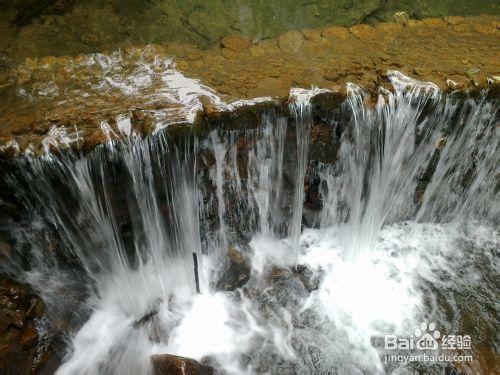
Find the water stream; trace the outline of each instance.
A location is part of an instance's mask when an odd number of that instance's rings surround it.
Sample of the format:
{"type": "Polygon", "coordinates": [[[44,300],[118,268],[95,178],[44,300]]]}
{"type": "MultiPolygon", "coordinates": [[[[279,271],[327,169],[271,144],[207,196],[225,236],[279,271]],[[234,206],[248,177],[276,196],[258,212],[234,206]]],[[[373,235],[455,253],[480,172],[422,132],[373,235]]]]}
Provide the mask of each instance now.
{"type": "MultiPolygon", "coordinates": [[[[407,373],[418,365],[383,361],[387,352],[379,342],[385,334],[409,335],[424,322],[433,322],[446,334],[470,334],[477,348],[495,342],[497,288],[494,279],[498,271],[498,104],[487,100],[485,94],[465,99],[444,95],[432,84],[417,82],[392,71],[393,92],[381,89],[378,98],[372,98],[359,87],[350,84],[340,117],[332,114],[328,123],[341,138],[336,163],[314,163],[309,159],[313,119],[308,95],[298,95],[290,107],[290,117],[269,109],[258,128],[241,130],[217,129],[200,141],[189,138],[175,144],[162,132],[145,139],[132,136],[123,142],[109,141],[86,156],[67,154],[22,158],[17,171],[7,176],[30,213],[27,227],[13,229],[22,252],[13,255],[8,271],[21,275],[41,293],[53,318],[65,316],[70,323],[63,331],[67,349],[57,374],[134,374],[151,372],[151,354],[170,353],[207,361],[230,374],[260,373],[285,374],[319,373],[346,374],[407,373]],[[232,245],[252,261],[251,275],[244,288],[222,292],[215,287],[225,253],[232,245]],[[318,175],[322,207],[311,229],[303,225],[304,184],[312,172],[318,175]],[[191,253],[198,254],[201,294],[196,294],[191,253]]],[[[443,372],[448,364],[439,363],[443,372]]]]}

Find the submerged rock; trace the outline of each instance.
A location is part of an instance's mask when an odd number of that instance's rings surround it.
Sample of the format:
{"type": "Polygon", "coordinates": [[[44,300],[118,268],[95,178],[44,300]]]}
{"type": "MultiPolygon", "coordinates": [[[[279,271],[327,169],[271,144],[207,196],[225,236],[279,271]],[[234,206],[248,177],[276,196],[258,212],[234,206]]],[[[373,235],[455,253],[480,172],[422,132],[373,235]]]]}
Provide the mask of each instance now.
{"type": "Polygon", "coordinates": [[[38,328],[40,320],[44,317],[44,305],[42,300],[27,287],[4,276],[0,276],[0,373],[5,374],[32,374],[37,372],[43,364],[47,357],[47,347],[43,344],[43,340],[39,335],[38,328]]]}
{"type": "Polygon", "coordinates": [[[153,355],[151,359],[153,363],[153,374],[156,375],[210,375],[214,374],[213,368],[201,364],[194,359],[178,356],[167,354],[161,355],[153,355]]]}
{"type": "Polygon", "coordinates": [[[249,258],[232,246],[231,245],[228,249],[222,270],[221,276],[216,285],[216,290],[232,291],[243,286],[249,279],[251,274],[251,266],[249,258]]]}

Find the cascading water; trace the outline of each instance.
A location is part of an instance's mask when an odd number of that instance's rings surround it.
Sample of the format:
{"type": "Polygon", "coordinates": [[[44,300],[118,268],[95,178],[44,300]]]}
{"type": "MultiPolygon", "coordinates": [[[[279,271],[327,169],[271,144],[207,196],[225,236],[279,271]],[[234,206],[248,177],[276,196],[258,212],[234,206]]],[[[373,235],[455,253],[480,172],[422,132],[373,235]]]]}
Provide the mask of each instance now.
{"type": "Polygon", "coordinates": [[[28,187],[21,195],[30,212],[30,229],[17,232],[17,240],[30,253],[14,254],[9,271],[21,275],[41,292],[50,310],[73,315],[75,332],[65,331],[69,347],[58,374],[131,374],[151,372],[151,354],[170,353],[209,361],[229,374],[258,373],[377,373],[418,368],[418,364],[385,363],[380,338],[389,333],[407,336],[424,321],[436,322],[443,332],[471,334],[478,346],[494,341],[496,319],[487,311],[495,311],[496,290],[493,278],[498,268],[497,189],[498,158],[497,105],[484,97],[460,99],[441,94],[434,85],[413,81],[396,72],[389,73],[395,92],[382,90],[374,106],[361,88],[351,85],[340,116],[332,116],[328,123],[340,136],[336,163],[317,163],[322,204],[318,227],[302,229],[304,182],[310,172],[308,161],[313,113],[307,95],[290,104],[290,115],[268,110],[257,129],[241,130],[217,129],[198,143],[188,139],[174,145],[161,132],[147,139],[131,138],[121,143],[109,142],[85,157],[72,156],[25,158],[10,179],[14,185],[28,187]],[[246,285],[233,291],[220,291],[214,288],[227,247],[235,247],[251,260],[252,272],[246,285]],[[201,294],[196,295],[191,252],[200,258],[201,294]],[[60,240],[60,249],[49,254],[45,249],[55,234],[60,240]],[[75,295],[70,306],[58,298],[61,292],[75,295]]]}

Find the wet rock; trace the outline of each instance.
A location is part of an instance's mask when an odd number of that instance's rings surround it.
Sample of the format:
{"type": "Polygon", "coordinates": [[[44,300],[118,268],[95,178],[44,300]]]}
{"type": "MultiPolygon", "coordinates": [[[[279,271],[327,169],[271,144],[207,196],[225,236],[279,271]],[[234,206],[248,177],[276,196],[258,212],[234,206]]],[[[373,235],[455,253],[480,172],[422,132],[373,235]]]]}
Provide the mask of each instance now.
{"type": "Polygon", "coordinates": [[[365,24],[360,24],[358,25],[353,26],[350,28],[350,32],[358,38],[361,39],[369,39],[373,37],[374,35],[374,30],[375,30],[372,26],[365,24]]]}
{"type": "Polygon", "coordinates": [[[309,41],[316,42],[320,42],[322,38],[321,33],[321,31],[316,29],[307,29],[303,31],[303,33],[304,39],[309,41]]]}
{"type": "Polygon", "coordinates": [[[296,269],[294,271],[295,273],[299,278],[308,292],[311,292],[318,289],[320,281],[320,276],[322,275],[315,275],[307,266],[303,265],[297,265],[296,269]]]}
{"type": "Polygon", "coordinates": [[[108,140],[106,136],[101,129],[97,129],[85,138],[82,148],[83,152],[87,153],[91,151],[98,145],[104,143],[108,140]]]}
{"type": "Polygon", "coordinates": [[[266,279],[269,285],[258,298],[259,307],[265,311],[277,313],[283,306],[290,311],[295,311],[300,308],[305,298],[308,298],[309,292],[299,276],[299,272],[292,268],[285,268],[274,266],[267,275],[266,279]]]}
{"type": "Polygon", "coordinates": [[[8,243],[6,241],[0,240],[0,261],[7,259],[11,256],[12,252],[12,246],[8,243]]]}
{"type": "Polygon", "coordinates": [[[5,374],[32,374],[37,372],[37,368],[41,366],[46,358],[47,352],[47,347],[41,344],[39,334],[36,328],[37,324],[44,316],[44,307],[43,303],[39,297],[27,287],[4,276],[0,276],[0,373],[5,374]]]}
{"type": "Polygon", "coordinates": [[[28,83],[31,81],[32,75],[30,70],[23,68],[21,68],[17,70],[17,82],[19,85],[23,85],[28,83]]]}
{"type": "Polygon", "coordinates": [[[339,80],[342,77],[346,75],[344,72],[340,72],[333,70],[334,71],[329,71],[324,74],[323,77],[325,79],[329,81],[335,82],[339,80]]]}
{"type": "Polygon", "coordinates": [[[298,52],[302,45],[304,40],[301,32],[295,31],[291,31],[281,35],[278,40],[278,44],[280,48],[285,51],[290,53],[294,53],[298,52]]]}
{"type": "Polygon", "coordinates": [[[414,73],[419,76],[423,76],[428,75],[432,73],[432,69],[428,68],[420,68],[416,67],[418,68],[414,68],[414,73]]]}
{"type": "Polygon", "coordinates": [[[216,290],[232,291],[243,286],[249,279],[251,274],[251,265],[248,257],[239,251],[235,247],[231,246],[227,250],[226,258],[223,265],[221,276],[216,285],[216,290]]]}
{"type": "Polygon", "coordinates": [[[235,36],[228,36],[221,39],[221,46],[235,52],[239,52],[248,49],[252,45],[251,41],[247,38],[235,36]]]}
{"type": "Polygon", "coordinates": [[[408,14],[406,12],[402,11],[394,13],[393,17],[396,22],[405,26],[407,25],[410,18],[408,14]]]}
{"type": "Polygon", "coordinates": [[[326,28],[322,30],[321,34],[324,38],[335,39],[345,40],[349,38],[349,31],[347,28],[338,26],[334,26],[332,27],[326,28]]]}
{"type": "Polygon", "coordinates": [[[151,358],[153,365],[153,375],[210,375],[214,374],[213,368],[201,364],[194,359],[178,356],[167,354],[161,355],[153,355],[151,358]]]}
{"type": "Polygon", "coordinates": [[[209,97],[205,96],[201,96],[199,99],[202,105],[204,114],[208,116],[213,116],[219,113],[220,111],[221,110],[217,108],[215,104],[209,97]]]}
{"type": "Polygon", "coordinates": [[[257,46],[253,46],[249,49],[251,56],[256,57],[257,57],[261,56],[265,54],[265,49],[261,47],[257,46]]]}

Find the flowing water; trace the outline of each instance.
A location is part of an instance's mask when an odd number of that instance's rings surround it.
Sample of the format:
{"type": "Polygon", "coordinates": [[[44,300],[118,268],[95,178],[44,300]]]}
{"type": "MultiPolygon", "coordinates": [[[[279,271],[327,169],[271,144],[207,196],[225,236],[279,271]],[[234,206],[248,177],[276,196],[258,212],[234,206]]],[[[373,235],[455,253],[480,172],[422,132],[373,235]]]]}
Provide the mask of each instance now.
{"type": "Polygon", "coordinates": [[[309,92],[292,92],[291,117],[269,109],[258,128],[242,130],[217,129],[204,139],[173,142],[161,131],[145,140],[133,136],[120,143],[111,140],[85,157],[69,154],[25,158],[8,178],[29,211],[29,223],[15,232],[21,253],[14,255],[7,269],[31,283],[40,292],[54,321],[64,315],[69,323],[62,330],[67,348],[58,374],[134,374],[151,372],[150,355],[168,353],[206,360],[230,374],[277,373],[359,374],[427,372],[444,373],[448,363],[429,364],[386,362],[383,334],[412,335],[422,322],[434,322],[443,334],[471,335],[476,358],[480,348],[491,353],[496,345],[498,252],[498,103],[487,100],[485,94],[465,99],[442,95],[434,85],[415,81],[391,71],[394,93],[381,89],[378,98],[370,98],[361,88],[350,84],[340,117],[332,113],[328,123],[339,135],[339,150],[336,163],[314,163],[309,159],[313,118],[309,92]],[[215,287],[228,246],[234,246],[251,259],[252,269],[248,284],[233,291],[218,291],[215,287]],[[322,206],[310,228],[304,227],[304,185],[313,173],[318,175],[322,206]],[[198,253],[201,294],[196,294],[191,253],[198,253]]]}

